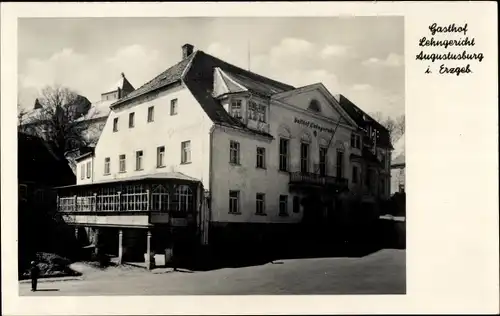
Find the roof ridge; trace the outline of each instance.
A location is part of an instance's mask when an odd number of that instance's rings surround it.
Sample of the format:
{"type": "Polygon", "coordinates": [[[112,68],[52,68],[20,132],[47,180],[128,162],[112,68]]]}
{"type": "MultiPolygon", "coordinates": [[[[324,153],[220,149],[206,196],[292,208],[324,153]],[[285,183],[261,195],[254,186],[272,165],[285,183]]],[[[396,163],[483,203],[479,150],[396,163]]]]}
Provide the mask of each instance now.
{"type": "MultiPolygon", "coordinates": [[[[142,89],[153,83],[155,80],[162,79],[161,77],[166,75],[170,70],[174,69],[183,63],[188,62],[184,67],[187,68],[190,63],[195,56],[197,52],[196,50],[192,54],[171,66],[167,68],[147,82],[140,86],[128,95],[118,100],[110,105],[112,107],[118,105],[152,91],[158,89],[159,87],[154,88],[150,89],[145,89],[145,91],[140,91],[142,89]],[[139,91],[141,92],[135,95],[133,93],[139,91]]],[[[182,79],[181,76],[180,76],[179,80],[182,79]]]]}
{"type": "Polygon", "coordinates": [[[217,60],[217,61],[225,64],[237,69],[238,70],[256,77],[258,77],[254,80],[259,81],[259,79],[262,79],[267,80],[275,84],[280,85],[287,88],[288,89],[295,89],[295,87],[290,85],[265,76],[259,74],[248,70],[246,70],[240,67],[230,63],[212,55],[200,50],[197,51],[199,52],[217,60]]]}

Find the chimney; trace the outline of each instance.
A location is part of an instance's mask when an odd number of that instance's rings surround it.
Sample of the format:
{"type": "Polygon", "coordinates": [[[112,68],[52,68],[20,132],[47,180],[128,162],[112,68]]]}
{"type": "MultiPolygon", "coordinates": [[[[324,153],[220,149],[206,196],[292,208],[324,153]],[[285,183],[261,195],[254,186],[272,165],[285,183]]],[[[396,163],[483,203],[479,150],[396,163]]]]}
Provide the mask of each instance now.
{"type": "Polygon", "coordinates": [[[193,53],[194,47],[193,45],[189,44],[184,44],[182,47],[182,59],[186,59],[188,57],[193,53]]]}

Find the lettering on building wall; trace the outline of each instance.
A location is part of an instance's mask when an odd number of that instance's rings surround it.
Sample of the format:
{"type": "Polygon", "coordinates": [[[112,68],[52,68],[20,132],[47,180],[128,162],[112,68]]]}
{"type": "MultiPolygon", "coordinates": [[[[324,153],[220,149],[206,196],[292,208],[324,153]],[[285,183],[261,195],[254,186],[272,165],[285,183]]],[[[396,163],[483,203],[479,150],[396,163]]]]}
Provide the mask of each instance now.
{"type": "Polygon", "coordinates": [[[333,128],[329,128],[321,126],[311,121],[309,121],[302,119],[298,119],[296,116],[294,119],[294,123],[305,126],[306,127],[317,130],[321,132],[335,133],[333,132],[335,131],[333,128]]]}

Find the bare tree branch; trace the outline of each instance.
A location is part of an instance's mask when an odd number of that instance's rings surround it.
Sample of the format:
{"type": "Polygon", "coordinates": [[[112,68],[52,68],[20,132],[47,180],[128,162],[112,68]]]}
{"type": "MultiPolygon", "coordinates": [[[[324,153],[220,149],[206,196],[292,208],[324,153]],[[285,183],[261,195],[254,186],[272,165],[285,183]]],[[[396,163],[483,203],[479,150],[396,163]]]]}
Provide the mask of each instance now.
{"type": "Polygon", "coordinates": [[[396,119],[396,128],[397,132],[401,137],[405,132],[405,116],[404,114],[400,116],[396,119]]]}
{"type": "Polygon", "coordinates": [[[86,116],[91,105],[89,101],[68,88],[59,86],[51,86],[43,89],[38,100],[37,108],[30,113],[29,121],[26,125],[37,135],[46,140],[55,154],[61,158],[65,158],[65,154],[69,151],[74,150],[91,145],[91,141],[84,136],[89,127],[91,118],[86,116]]]}

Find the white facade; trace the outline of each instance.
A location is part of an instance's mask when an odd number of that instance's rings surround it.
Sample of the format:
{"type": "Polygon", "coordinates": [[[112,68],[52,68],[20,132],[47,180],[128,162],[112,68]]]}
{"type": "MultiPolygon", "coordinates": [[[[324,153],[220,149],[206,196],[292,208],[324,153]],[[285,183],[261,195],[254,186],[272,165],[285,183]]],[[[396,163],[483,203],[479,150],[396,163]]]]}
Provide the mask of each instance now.
{"type": "MultiPolygon", "coordinates": [[[[361,156],[361,148],[351,147],[351,134],[357,134],[357,126],[322,84],[317,84],[274,95],[270,100],[249,94],[247,90],[240,93],[227,95],[220,99],[222,107],[231,114],[235,100],[240,100],[239,107],[242,122],[254,130],[269,133],[272,137],[228,126],[214,124],[185,84],[181,83],[155,94],[138,98],[131,103],[111,110],[93,155],[79,160],[77,170],[77,184],[97,183],[144,175],[153,175],[168,172],[179,172],[201,181],[205,190],[210,191],[210,221],[217,222],[285,223],[299,223],[303,214],[302,206],[294,208],[294,194],[289,191],[290,172],[301,172],[301,144],[308,144],[307,172],[317,174],[320,167],[320,148],[326,148],[325,176],[347,178],[351,190],[362,185],[362,164],[350,161],[350,154],[361,156]],[[249,119],[249,97],[265,110],[265,118],[260,121],[249,119]],[[280,138],[288,139],[289,152],[287,160],[287,171],[280,171],[280,138]],[[231,162],[230,142],[238,143],[238,162],[231,162]],[[257,148],[264,148],[264,166],[257,166],[257,148]],[[286,197],[287,205],[286,216],[280,213],[280,196],[286,197]],[[353,182],[353,168],[356,164],[359,169],[359,178],[353,182]],[[183,152],[182,142],[189,142],[189,152],[183,152]],[[230,190],[239,192],[236,200],[230,198],[230,190]],[[124,170],[120,170],[120,158],[124,154],[124,170]],[[164,155],[159,158],[160,147],[164,147],[164,155]],[[337,158],[340,152],[343,158],[339,166],[337,158]],[[263,201],[257,206],[257,193],[263,201]],[[129,121],[133,112],[133,124],[129,121]],[[139,163],[138,152],[142,152],[139,163]],[[264,213],[258,215],[257,208],[264,213]],[[159,166],[159,159],[164,164],[159,166]],[[233,212],[236,204],[237,212],[233,212]]],[[[384,192],[388,195],[390,183],[386,181],[384,192]]],[[[388,170],[390,157],[385,161],[388,170]]]]}
{"type": "MultiPolygon", "coordinates": [[[[128,106],[111,111],[98,143],[95,149],[95,155],[79,162],[79,164],[84,164],[88,161],[94,161],[93,174],[91,179],[83,178],[78,174],[77,184],[92,183],[143,175],[151,175],[168,172],[180,172],[197,179],[201,180],[205,188],[209,188],[208,176],[209,166],[209,131],[213,124],[185,86],[179,86],[175,88],[161,93],[155,97],[140,103],[134,103],[128,106]],[[189,140],[191,148],[191,161],[181,164],[181,143],[189,140]],[[164,160],[164,166],[157,166],[157,151],[162,145],[165,149],[164,160]],[[143,152],[141,170],[136,169],[136,154],[139,150],[143,152]],[[171,101],[176,99],[178,106],[176,115],[170,115],[170,109],[171,101]],[[120,172],[120,155],[125,155],[125,172],[120,172]],[[153,121],[148,123],[148,110],[150,106],[154,108],[153,121]],[[134,127],[129,127],[129,114],[134,112],[134,127]],[[105,166],[106,158],[109,158],[109,173],[105,172],[105,166]],[[118,119],[117,132],[113,131],[115,117],[118,119]]],[[[80,166],[78,173],[83,171],[80,166]]]]}

